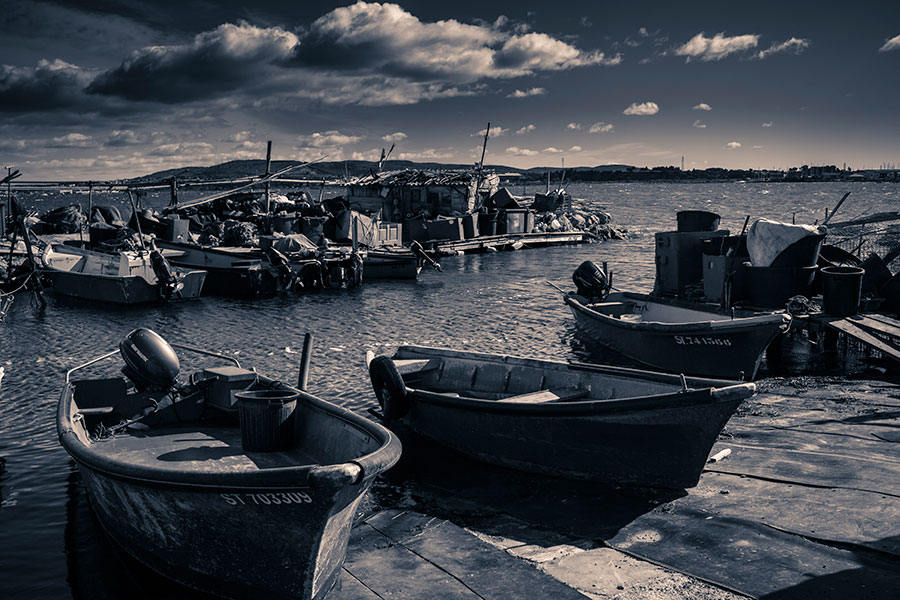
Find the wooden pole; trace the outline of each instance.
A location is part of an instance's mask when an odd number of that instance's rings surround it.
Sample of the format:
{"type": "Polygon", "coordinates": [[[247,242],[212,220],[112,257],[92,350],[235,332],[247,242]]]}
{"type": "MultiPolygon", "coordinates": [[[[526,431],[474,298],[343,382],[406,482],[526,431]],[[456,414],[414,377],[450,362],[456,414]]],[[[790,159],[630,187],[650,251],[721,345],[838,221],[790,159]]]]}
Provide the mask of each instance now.
{"type": "MultiPolygon", "coordinates": [[[[272,142],[270,139],[267,143],[266,165],[266,169],[265,176],[268,177],[271,173],[271,156],[272,142]]],[[[270,211],[270,185],[269,181],[266,181],[265,186],[265,199],[266,213],[268,214],[270,211]]]]}
{"type": "Polygon", "coordinates": [[[170,182],[170,206],[177,207],[178,200],[177,193],[177,181],[175,177],[173,177],[170,182]]]}
{"type": "Polygon", "coordinates": [[[831,212],[830,217],[827,206],[826,209],[826,217],[822,224],[823,225],[827,225],[828,222],[834,215],[846,199],[850,194],[849,190],[843,196],[831,212]]]}
{"type": "Polygon", "coordinates": [[[311,352],[313,338],[311,334],[307,332],[304,337],[303,349],[301,356],[301,362],[298,380],[298,389],[302,391],[306,391],[308,382],[309,364],[310,364],[311,352]]]}

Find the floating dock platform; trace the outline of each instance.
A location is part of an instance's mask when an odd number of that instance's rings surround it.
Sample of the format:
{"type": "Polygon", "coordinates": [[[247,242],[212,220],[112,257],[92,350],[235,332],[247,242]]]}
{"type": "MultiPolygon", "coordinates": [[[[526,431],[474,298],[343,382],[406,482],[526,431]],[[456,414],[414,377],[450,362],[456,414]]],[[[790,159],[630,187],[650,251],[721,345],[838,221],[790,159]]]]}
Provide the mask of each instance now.
{"type": "Polygon", "coordinates": [[[461,240],[436,240],[427,242],[425,246],[428,250],[443,256],[455,255],[461,253],[480,253],[492,249],[496,251],[557,245],[578,244],[595,239],[592,234],[579,231],[568,231],[566,232],[546,232],[505,234],[490,236],[483,236],[461,240]]]}

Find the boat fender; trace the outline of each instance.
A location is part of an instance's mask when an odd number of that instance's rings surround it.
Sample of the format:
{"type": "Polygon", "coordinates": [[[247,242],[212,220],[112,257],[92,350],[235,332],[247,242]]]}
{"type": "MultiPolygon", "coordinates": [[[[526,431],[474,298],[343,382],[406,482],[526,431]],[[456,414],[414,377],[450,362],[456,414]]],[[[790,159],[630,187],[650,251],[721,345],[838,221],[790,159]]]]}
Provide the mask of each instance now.
{"type": "Polygon", "coordinates": [[[603,299],[608,295],[610,288],[610,283],[605,272],[591,261],[584,261],[577,267],[572,276],[574,282],[577,288],[577,294],[584,297],[603,299]]]}
{"type": "Polygon", "coordinates": [[[372,385],[386,421],[403,417],[408,413],[409,405],[405,383],[392,359],[386,356],[378,356],[373,359],[369,365],[369,372],[372,385]]]}
{"type": "Polygon", "coordinates": [[[122,371],[140,390],[151,386],[166,389],[172,386],[180,370],[180,364],[174,349],[160,336],[152,330],[145,328],[138,328],[129,333],[119,344],[120,353],[126,365],[122,371]]]}

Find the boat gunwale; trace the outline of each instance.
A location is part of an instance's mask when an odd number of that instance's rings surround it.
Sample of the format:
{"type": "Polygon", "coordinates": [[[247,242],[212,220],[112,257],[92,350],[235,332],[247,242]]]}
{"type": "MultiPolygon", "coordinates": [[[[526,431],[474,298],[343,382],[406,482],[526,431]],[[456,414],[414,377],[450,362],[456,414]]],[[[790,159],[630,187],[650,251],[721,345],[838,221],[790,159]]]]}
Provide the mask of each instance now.
{"type": "MultiPolygon", "coordinates": [[[[76,462],[107,477],[146,484],[189,489],[269,489],[276,487],[285,489],[319,487],[344,487],[347,483],[347,477],[332,477],[347,471],[347,465],[358,467],[359,471],[348,485],[358,485],[389,468],[398,460],[401,451],[399,439],[389,430],[344,408],[282,383],[283,388],[300,393],[302,400],[313,408],[338,419],[380,442],[380,446],[371,452],[354,459],[334,464],[309,464],[270,468],[253,471],[225,472],[199,472],[191,469],[171,470],[139,465],[116,459],[84,443],[74,430],[71,416],[79,412],[70,410],[74,403],[74,385],[68,382],[62,390],[57,410],[57,431],[60,443],[76,462]]],[[[260,383],[271,385],[281,383],[264,376],[259,376],[260,383]]]]}
{"type": "MultiPolygon", "coordinates": [[[[78,256],[87,256],[88,254],[103,257],[115,257],[115,255],[103,253],[85,249],[80,249],[64,245],[60,245],[66,248],[74,248],[76,252],[67,253],[65,252],[58,252],[51,244],[41,256],[42,265],[40,270],[51,275],[58,273],[81,277],[87,277],[114,280],[128,280],[141,279],[149,285],[154,286],[159,285],[149,281],[140,275],[113,275],[102,273],[86,273],[69,269],[64,269],[47,264],[47,262],[44,257],[49,253],[68,254],[78,256]]],[[[184,276],[201,274],[205,277],[206,273],[206,269],[190,268],[174,265],[172,265],[172,269],[176,274],[184,276]]]]}
{"type": "MultiPolygon", "coordinates": [[[[764,314],[747,317],[737,317],[732,319],[710,320],[676,323],[669,323],[657,321],[624,321],[591,308],[570,296],[566,296],[563,301],[573,310],[615,328],[628,331],[657,332],[663,334],[671,333],[706,332],[715,333],[738,332],[763,326],[786,329],[790,326],[791,318],[788,313],[778,313],[764,314]]],[[[650,300],[640,300],[647,302],[661,304],[666,303],[650,300]]],[[[699,308],[694,310],[703,311],[699,308]]]]}
{"type": "MultiPolygon", "coordinates": [[[[458,396],[408,386],[408,393],[412,399],[434,404],[454,407],[467,410],[538,416],[564,415],[575,416],[594,415],[655,410],[663,408],[674,408],[672,399],[680,399],[676,407],[732,402],[736,396],[742,400],[750,397],[757,391],[754,383],[695,377],[684,377],[684,383],[690,386],[686,391],[679,389],[651,395],[606,399],[575,400],[534,404],[530,403],[500,402],[495,400],[458,396]]],[[[405,345],[398,348],[392,359],[396,360],[405,355],[427,356],[484,362],[514,366],[523,366],[538,369],[572,370],[639,379],[681,387],[683,378],[679,375],[606,365],[594,365],[466,351],[460,351],[431,347],[405,345]]]]}

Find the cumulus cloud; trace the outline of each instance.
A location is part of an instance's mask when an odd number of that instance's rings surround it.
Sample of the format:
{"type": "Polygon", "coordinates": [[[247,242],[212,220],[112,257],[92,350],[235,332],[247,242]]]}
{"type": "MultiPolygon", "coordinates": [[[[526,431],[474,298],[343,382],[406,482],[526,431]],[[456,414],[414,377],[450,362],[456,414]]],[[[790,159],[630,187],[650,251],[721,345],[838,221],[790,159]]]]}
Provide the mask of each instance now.
{"type": "Polygon", "coordinates": [[[809,41],[805,39],[801,39],[793,37],[788,40],[779,44],[772,44],[768,49],[758,52],[755,56],[755,58],[764,59],[773,54],[784,52],[789,52],[795,54],[799,54],[809,47],[809,41]]]}
{"type": "Polygon", "coordinates": [[[603,133],[610,132],[614,130],[614,126],[611,124],[603,122],[598,122],[591,125],[589,129],[589,133],[603,133]]]}
{"type": "Polygon", "coordinates": [[[145,140],[132,130],[128,129],[129,130],[114,130],[106,140],[105,145],[117,147],[142,144],[145,140]]]}
{"type": "Polygon", "coordinates": [[[898,35],[886,40],[884,44],[880,47],[879,52],[885,52],[893,50],[900,48],[900,35],[898,35]]]}
{"type": "Polygon", "coordinates": [[[702,31],[696,35],[687,42],[675,49],[675,55],[686,56],[688,60],[694,58],[704,61],[720,60],[733,53],[748,50],[757,46],[760,36],[751,34],[732,36],[727,36],[723,33],[719,33],[711,38],[706,37],[702,31]]]}
{"type": "Polygon", "coordinates": [[[0,150],[17,151],[21,151],[26,149],[27,145],[25,140],[18,139],[0,138],[0,150]]]}
{"type": "Polygon", "coordinates": [[[566,127],[568,130],[572,130],[576,131],[581,130],[582,127],[580,123],[573,122],[569,122],[566,127]]]}
{"type": "Polygon", "coordinates": [[[386,142],[393,143],[399,142],[409,137],[403,132],[398,131],[390,134],[385,135],[380,138],[386,142]]]}
{"type": "Polygon", "coordinates": [[[633,103],[623,111],[623,114],[628,115],[637,115],[641,116],[646,115],[653,115],[659,112],[659,106],[654,102],[649,102],[637,103],[633,103]]]}
{"type": "MultiPolygon", "coordinates": [[[[509,129],[505,129],[500,126],[495,126],[490,128],[490,132],[489,137],[492,138],[500,137],[509,131],[509,129]]],[[[472,135],[472,137],[483,137],[487,133],[487,129],[485,128],[472,135]]]]}
{"type": "Polygon", "coordinates": [[[537,128],[534,124],[529,124],[522,127],[515,132],[516,135],[524,135],[533,131],[537,128]]]}
{"type": "Polygon", "coordinates": [[[773,122],[771,121],[766,122],[762,123],[762,127],[765,128],[769,128],[773,126],[773,122]]]}
{"type": "Polygon", "coordinates": [[[153,149],[148,154],[152,156],[157,156],[170,157],[181,156],[195,158],[197,154],[211,154],[215,151],[215,147],[211,144],[203,142],[182,142],[180,143],[164,144],[153,149]]]}
{"type": "Polygon", "coordinates": [[[246,130],[242,130],[231,135],[226,138],[225,141],[235,142],[238,143],[243,142],[249,140],[250,136],[250,132],[246,130]]]}
{"type": "Polygon", "coordinates": [[[693,105],[693,110],[711,111],[712,110],[710,105],[706,103],[700,103],[694,106],[693,105]]]}
{"type": "Polygon", "coordinates": [[[451,152],[438,150],[433,148],[429,148],[421,151],[401,153],[398,158],[402,160],[415,160],[438,161],[447,159],[453,156],[451,152]]]}
{"type": "Polygon", "coordinates": [[[308,136],[302,136],[299,138],[300,142],[309,147],[316,148],[329,147],[333,147],[355,143],[363,139],[359,136],[355,136],[343,134],[336,130],[331,130],[324,132],[316,132],[308,136]]]}
{"type": "Polygon", "coordinates": [[[88,103],[82,91],[91,79],[91,74],[75,65],[57,59],[52,61],[40,60],[35,68],[0,65],[0,112],[16,112],[49,111],[83,107],[88,103]]]}
{"type": "Polygon", "coordinates": [[[695,128],[702,129],[707,127],[707,125],[703,123],[699,120],[696,120],[693,124],[694,129],[695,128]]]}
{"type": "Polygon", "coordinates": [[[507,98],[524,98],[533,96],[544,95],[546,94],[546,89],[541,87],[534,87],[527,90],[521,90],[517,89],[513,92],[507,95],[507,98]]]}
{"type": "Polygon", "coordinates": [[[123,97],[130,100],[149,100],[166,103],[178,103],[216,96],[223,92],[235,90],[249,83],[264,80],[269,72],[264,67],[285,59],[299,40],[295,34],[277,27],[261,28],[241,21],[238,25],[224,24],[213,30],[196,35],[191,43],[179,45],[147,47],[134,52],[117,67],[99,75],[86,89],[90,93],[123,97]]]}
{"type": "Polygon", "coordinates": [[[542,152],[546,154],[561,154],[567,152],[580,152],[582,149],[582,147],[576,145],[571,147],[567,150],[551,146],[543,149],[542,152]]]}
{"type": "Polygon", "coordinates": [[[510,146],[505,149],[506,153],[517,156],[522,156],[529,157],[536,156],[540,153],[538,151],[524,148],[520,148],[516,146],[510,146]]]}
{"type": "Polygon", "coordinates": [[[731,141],[723,146],[727,149],[736,149],[741,147],[741,143],[736,141],[731,141]]]}
{"type": "Polygon", "coordinates": [[[64,136],[51,138],[47,144],[48,147],[67,148],[82,148],[95,147],[96,143],[92,137],[81,133],[71,133],[64,136]]]}
{"type": "Polygon", "coordinates": [[[483,78],[506,78],[527,75],[544,70],[559,70],[598,64],[618,64],[620,57],[609,58],[599,51],[586,52],[544,33],[503,30],[506,20],[498,20],[492,25],[470,25],[451,19],[425,23],[398,5],[359,2],[349,6],[337,8],[317,19],[292,54],[292,62],[307,67],[371,72],[378,71],[387,75],[420,80],[450,80],[460,82],[470,82],[483,78]]]}

